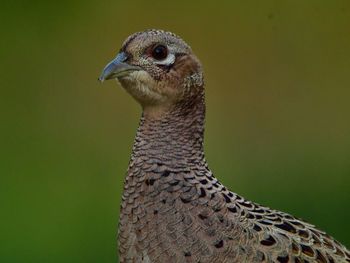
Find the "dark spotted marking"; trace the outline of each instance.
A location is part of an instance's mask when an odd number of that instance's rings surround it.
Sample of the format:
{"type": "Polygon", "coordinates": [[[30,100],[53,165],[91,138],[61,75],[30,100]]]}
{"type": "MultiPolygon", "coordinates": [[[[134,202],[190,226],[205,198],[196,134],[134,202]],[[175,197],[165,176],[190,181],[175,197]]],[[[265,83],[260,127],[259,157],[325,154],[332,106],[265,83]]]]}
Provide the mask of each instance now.
{"type": "Polygon", "coordinates": [[[247,218],[252,219],[256,218],[255,217],[253,214],[249,213],[247,214],[247,218]]]}
{"type": "Polygon", "coordinates": [[[220,240],[218,241],[213,245],[217,248],[219,248],[223,247],[224,242],[222,241],[224,240],[220,240]]]}
{"type": "MultiPolygon", "coordinates": [[[[333,240],[335,244],[339,245],[337,246],[342,246],[342,245],[339,241],[335,240],[333,240]]],[[[331,237],[330,236],[330,238],[331,238],[331,237]]]]}
{"type": "Polygon", "coordinates": [[[217,217],[220,223],[223,223],[224,222],[224,218],[223,215],[219,214],[218,213],[217,217]]]}
{"type": "Polygon", "coordinates": [[[299,236],[304,237],[302,238],[308,239],[309,237],[309,232],[308,232],[304,230],[299,230],[298,232],[299,236]]]}
{"type": "Polygon", "coordinates": [[[156,180],[154,178],[150,178],[145,180],[146,185],[153,185],[156,180]]]}
{"type": "Polygon", "coordinates": [[[246,249],[242,246],[239,246],[239,250],[244,254],[246,253],[246,249]]]}
{"type": "Polygon", "coordinates": [[[248,208],[252,208],[252,204],[249,202],[244,202],[240,203],[240,204],[248,208]]]}
{"type": "Polygon", "coordinates": [[[228,196],[232,198],[234,195],[231,191],[230,193],[229,191],[228,196]]]}
{"type": "Polygon", "coordinates": [[[325,245],[327,247],[332,250],[334,249],[334,248],[331,242],[326,238],[325,239],[324,237],[323,242],[325,245]]]}
{"type": "Polygon", "coordinates": [[[314,252],[312,248],[306,245],[302,244],[301,245],[301,249],[304,254],[308,256],[312,257],[314,256],[314,252]]]}
{"type": "Polygon", "coordinates": [[[261,209],[254,209],[253,212],[256,213],[261,213],[259,214],[264,213],[265,213],[265,210],[264,210],[260,208],[261,209]]]}
{"type": "Polygon", "coordinates": [[[215,236],[216,232],[215,228],[208,228],[206,231],[207,235],[211,237],[215,236]]]}
{"type": "Polygon", "coordinates": [[[184,252],[184,256],[186,257],[190,257],[191,256],[191,252],[184,252]]]}
{"type": "Polygon", "coordinates": [[[268,215],[266,215],[265,218],[266,219],[270,221],[275,221],[276,223],[276,224],[280,222],[276,222],[276,221],[278,218],[274,216],[268,215]]]}
{"type": "Polygon", "coordinates": [[[166,177],[170,175],[170,171],[169,170],[165,170],[162,174],[162,176],[166,177]]]}
{"type": "Polygon", "coordinates": [[[204,185],[206,185],[208,182],[208,180],[204,179],[199,181],[201,182],[200,183],[204,185]]]}
{"type": "Polygon", "coordinates": [[[231,200],[226,194],[222,193],[222,194],[224,198],[226,203],[230,203],[231,201],[231,200]]]}
{"type": "Polygon", "coordinates": [[[267,246],[271,246],[275,244],[276,242],[276,240],[270,235],[269,234],[268,238],[264,239],[265,240],[260,241],[261,244],[267,246]]]}
{"type": "Polygon", "coordinates": [[[235,207],[227,207],[228,210],[233,213],[237,213],[237,208],[235,207]]]}
{"type": "Polygon", "coordinates": [[[214,212],[218,212],[221,211],[221,207],[219,206],[214,206],[213,209],[214,212]]]}
{"type": "Polygon", "coordinates": [[[272,225],[272,223],[264,220],[262,220],[258,222],[261,223],[265,225],[272,225]]]}
{"type": "Polygon", "coordinates": [[[310,229],[316,236],[320,237],[321,236],[320,232],[315,229],[310,229]]]}
{"type": "Polygon", "coordinates": [[[174,186],[178,185],[179,183],[179,181],[175,181],[177,180],[170,182],[169,185],[174,186]]]}
{"type": "Polygon", "coordinates": [[[300,249],[299,250],[299,246],[295,243],[293,241],[292,246],[292,250],[293,254],[298,254],[300,249]]]}
{"type": "Polygon", "coordinates": [[[263,252],[259,251],[257,251],[257,257],[260,261],[261,262],[265,260],[265,254],[263,252]]]}
{"type": "Polygon", "coordinates": [[[198,214],[198,217],[202,220],[207,219],[207,216],[202,214],[198,214]]]}
{"type": "Polygon", "coordinates": [[[206,196],[206,190],[205,192],[204,188],[200,187],[200,192],[199,197],[201,197],[201,198],[206,196]]]}
{"type": "Polygon", "coordinates": [[[154,212],[154,215],[158,214],[158,210],[154,210],[153,214],[154,212]]]}
{"type": "Polygon", "coordinates": [[[304,225],[301,223],[297,221],[289,221],[289,223],[293,223],[292,224],[301,228],[304,228],[304,225]]]}
{"type": "Polygon", "coordinates": [[[316,262],[321,263],[327,263],[327,261],[325,257],[321,253],[319,250],[316,250],[316,262]]]}
{"type": "Polygon", "coordinates": [[[344,257],[345,255],[340,248],[336,246],[336,250],[335,254],[340,255],[338,256],[344,257]]]}
{"type": "Polygon", "coordinates": [[[279,256],[277,257],[277,261],[283,263],[288,263],[289,261],[289,256],[288,255],[286,256],[279,256]]]}
{"type": "Polygon", "coordinates": [[[281,229],[291,233],[296,233],[296,231],[295,227],[294,227],[290,224],[286,222],[285,222],[281,224],[276,224],[275,226],[281,229]]]}
{"type": "Polygon", "coordinates": [[[187,203],[191,202],[191,199],[190,198],[186,199],[187,198],[180,197],[180,198],[183,203],[187,203]]]}
{"type": "Polygon", "coordinates": [[[270,218],[268,219],[275,222],[275,224],[283,224],[282,220],[281,219],[277,217],[272,217],[274,218],[270,218]]]}
{"type": "Polygon", "coordinates": [[[327,255],[327,256],[329,263],[335,263],[335,259],[334,261],[333,257],[328,254],[327,255]]]}
{"type": "Polygon", "coordinates": [[[285,214],[283,215],[282,216],[287,219],[292,220],[295,218],[290,215],[286,214],[285,214]]]}
{"type": "Polygon", "coordinates": [[[263,229],[261,227],[256,224],[254,224],[253,229],[258,232],[259,232],[263,229]]]}
{"type": "Polygon", "coordinates": [[[314,241],[314,244],[318,246],[321,246],[322,244],[319,238],[314,234],[312,234],[312,237],[314,241]]]}
{"type": "Polygon", "coordinates": [[[289,237],[287,235],[283,233],[279,233],[279,235],[284,237],[287,238],[289,237]]]}
{"type": "MultiPolygon", "coordinates": [[[[215,177],[211,175],[207,175],[207,178],[211,180],[211,182],[214,178],[215,177]]],[[[219,184],[220,184],[220,183],[219,182],[219,184]]]]}

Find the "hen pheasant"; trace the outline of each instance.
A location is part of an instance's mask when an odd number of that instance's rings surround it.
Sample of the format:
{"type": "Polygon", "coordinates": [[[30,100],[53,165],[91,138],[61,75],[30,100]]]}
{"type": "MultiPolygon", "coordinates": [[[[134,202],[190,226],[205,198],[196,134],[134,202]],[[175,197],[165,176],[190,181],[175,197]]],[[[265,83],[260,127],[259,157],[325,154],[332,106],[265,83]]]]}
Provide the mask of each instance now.
{"type": "Polygon", "coordinates": [[[118,243],[120,262],[318,262],[350,262],[350,253],[345,247],[327,234],[311,225],[288,214],[268,208],[244,199],[224,186],[214,177],[205,160],[203,148],[203,140],[205,113],[204,88],[202,69],[201,65],[189,46],[175,34],[159,30],[149,30],[136,33],[127,38],[116,58],[106,66],[99,80],[115,79],[141,104],[143,112],[135,140],[124,186],[120,215],[118,243]]]}

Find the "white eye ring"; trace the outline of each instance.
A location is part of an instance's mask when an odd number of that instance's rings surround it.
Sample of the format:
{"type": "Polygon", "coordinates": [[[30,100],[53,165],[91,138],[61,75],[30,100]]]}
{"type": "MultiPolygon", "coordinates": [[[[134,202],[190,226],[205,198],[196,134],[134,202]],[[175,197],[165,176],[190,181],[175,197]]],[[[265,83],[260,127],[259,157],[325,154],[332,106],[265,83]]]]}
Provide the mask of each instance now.
{"type": "Polygon", "coordinates": [[[168,66],[172,65],[175,61],[176,58],[174,54],[170,53],[169,53],[166,58],[160,61],[158,60],[154,60],[154,62],[155,64],[168,66]]]}

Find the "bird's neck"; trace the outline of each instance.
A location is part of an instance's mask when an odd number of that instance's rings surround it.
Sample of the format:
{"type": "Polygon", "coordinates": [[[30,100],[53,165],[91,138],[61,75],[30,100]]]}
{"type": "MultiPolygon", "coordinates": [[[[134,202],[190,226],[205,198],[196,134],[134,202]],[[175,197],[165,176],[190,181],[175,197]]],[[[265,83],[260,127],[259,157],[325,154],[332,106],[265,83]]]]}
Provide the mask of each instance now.
{"type": "Polygon", "coordinates": [[[155,164],[159,164],[164,165],[170,169],[181,169],[181,166],[188,169],[191,165],[205,162],[203,149],[205,110],[204,91],[199,94],[195,95],[186,101],[180,102],[175,105],[165,113],[158,115],[143,113],[136,136],[132,154],[131,165],[135,162],[142,163],[146,163],[150,165],[155,164]]]}

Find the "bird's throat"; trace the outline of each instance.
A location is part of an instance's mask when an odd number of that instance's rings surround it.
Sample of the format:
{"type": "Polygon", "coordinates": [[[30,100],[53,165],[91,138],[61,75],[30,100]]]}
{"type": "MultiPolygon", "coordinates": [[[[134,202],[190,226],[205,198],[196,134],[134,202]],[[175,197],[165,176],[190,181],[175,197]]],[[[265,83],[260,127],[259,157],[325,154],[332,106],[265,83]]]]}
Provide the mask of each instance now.
{"type": "Polygon", "coordinates": [[[144,112],[141,118],[139,127],[137,132],[133,149],[132,158],[131,162],[138,160],[142,160],[149,163],[156,162],[160,162],[170,168],[180,168],[171,166],[177,163],[185,164],[191,162],[202,160],[204,157],[203,149],[205,110],[204,93],[193,97],[189,100],[178,103],[166,111],[158,114],[151,114],[144,112]]]}

